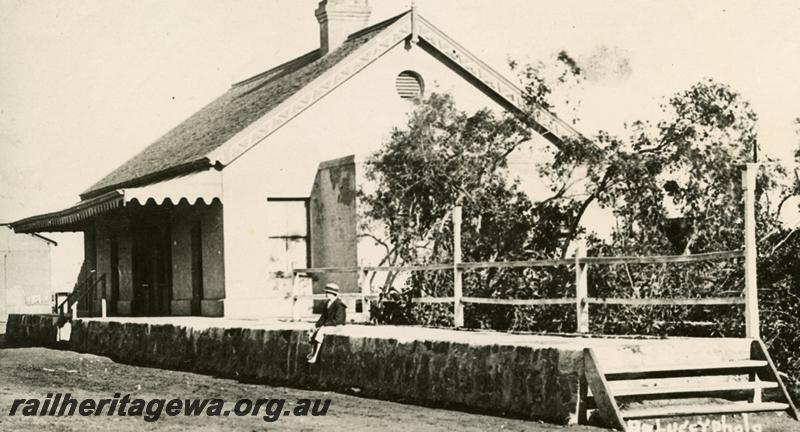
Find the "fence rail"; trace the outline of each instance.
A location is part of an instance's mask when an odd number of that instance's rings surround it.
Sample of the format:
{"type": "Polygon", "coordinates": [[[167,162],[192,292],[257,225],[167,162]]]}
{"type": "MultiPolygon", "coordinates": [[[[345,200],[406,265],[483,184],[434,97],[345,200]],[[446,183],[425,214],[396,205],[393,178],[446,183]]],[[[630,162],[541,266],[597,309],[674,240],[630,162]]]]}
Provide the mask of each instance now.
{"type": "Polygon", "coordinates": [[[533,299],[507,299],[491,298],[469,297],[462,297],[462,303],[473,304],[509,305],[522,306],[547,305],[574,304],[575,300],[574,298],[555,298],[533,299]]]}
{"type": "Polygon", "coordinates": [[[699,298],[587,298],[586,300],[589,304],[608,305],[654,306],[669,305],[731,305],[744,304],[746,300],[742,297],[701,297],[699,298]]]}
{"type": "MultiPolygon", "coordinates": [[[[292,272],[299,273],[317,274],[330,273],[366,272],[392,271],[401,272],[451,270],[455,268],[466,270],[492,268],[528,268],[562,266],[570,266],[575,264],[575,258],[569,259],[554,259],[515,261],[479,262],[444,263],[424,265],[396,266],[363,266],[343,267],[295,268],[292,272]]],[[[744,257],[744,252],[740,250],[684,255],[640,256],[598,257],[586,257],[578,258],[579,264],[617,265],[626,264],[659,264],[690,263],[703,261],[726,260],[744,257]]]]}
{"type": "Polygon", "coordinates": [[[461,230],[462,208],[456,205],[452,211],[453,245],[453,263],[405,266],[347,267],[332,267],[293,270],[293,293],[299,273],[360,272],[361,297],[365,300],[370,292],[367,272],[388,271],[404,272],[453,270],[453,297],[427,297],[412,299],[418,303],[452,303],[454,307],[454,323],[456,327],[464,327],[464,304],[473,304],[516,305],[516,306],[574,304],[576,308],[577,332],[589,333],[589,305],[661,306],[666,305],[735,305],[744,304],[744,317],[746,338],[760,338],[756,271],[757,251],[756,239],[755,198],[757,163],[748,163],[742,173],[742,183],[744,194],[744,222],[743,250],[726,251],[688,255],[595,257],[587,257],[583,248],[577,248],[574,258],[568,259],[492,262],[462,262],[461,245],[461,230]],[[743,297],[674,298],[596,298],[588,296],[588,271],[591,266],[602,265],[647,264],[676,264],[735,259],[744,258],[744,284],[743,297]],[[486,268],[525,268],[555,266],[573,266],[575,271],[575,297],[539,299],[509,299],[464,297],[462,291],[462,278],[465,271],[486,268]]]}
{"type": "MultiPolygon", "coordinates": [[[[298,276],[302,274],[359,273],[361,277],[361,293],[341,293],[343,297],[360,299],[365,302],[372,301],[390,302],[393,300],[379,299],[379,295],[371,293],[371,286],[367,280],[369,272],[406,272],[451,270],[456,272],[459,279],[464,271],[492,268],[535,268],[565,266],[574,266],[576,274],[575,295],[571,297],[524,299],[509,298],[490,298],[453,295],[446,297],[419,297],[410,299],[415,304],[453,304],[456,309],[468,304],[482,305],[535,306],[560,305],[575,305],[577,312],[577,328],[579,333],[589,333],[589,305],[663,306],[722,305],[746,305],[746,298],[742,296],[682,298],[601,298],[588,296],[587,275],[590,266],[603,265],[644,264],[678,264],[737,259],[744,258],[746,254],[740,250],[685,255],[594,257],[585,257],[583,249],[579,248],[574,257],[567,259],[553,259],[518,261],[441,263],[425,265],[395,266],[371,266],[300,268],[292,270],[294,285],[298,276]]],[[[324,294],[301,295],[294,295],[295,302],[300,298],[325,299],[324,294]]],[[[463,321],[455,326],[462,327],[463,321]]]]}
{"type": "Polygon", "coordinates": [[[740,250],[736,251],[729,251],[705,253],[686,255],[645,256],[596,257],[586,257],[578,259],[581,264],[599,264],[608,265],[631,264],[656,264],[679,263],[690,263],[704,261],[725,260],[745,257],[744,252],[740,250]]]}

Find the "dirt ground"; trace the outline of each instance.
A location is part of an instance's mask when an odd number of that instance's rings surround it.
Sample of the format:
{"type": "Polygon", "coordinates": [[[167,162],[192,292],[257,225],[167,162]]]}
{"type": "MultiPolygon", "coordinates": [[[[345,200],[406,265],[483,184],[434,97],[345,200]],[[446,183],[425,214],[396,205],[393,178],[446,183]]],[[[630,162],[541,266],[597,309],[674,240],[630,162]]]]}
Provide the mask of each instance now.
{"type": "MultiPolygon", "coordinates": [[[[416,431],[565,431],[563,427],[526,421],[465,413],[369,399],[335,393],[247,384],[198,374],[132,366],[116,363],[106,357],[40,348],[0,348],[0,431],[147,431],[151,430],[256,431],[316,431],[393,430],[416,431]],[[158,421],[148,423],[141,418],[109,416],[37,417],[8,416],[13,400],[19,398],[45,398],[47,393],[70,393],[77,398],[109,399],[117,392],[146,400],[156,398],[220,398],[231,404],[241,398],[286,398],[288,403],[301,399],[332,399],[326,417],[281,416],[275,423],[266,423],[261,416],[253,417],[162,416],[158,421]]],[[[588,427],[569,427],[569,431],[584,432],[604,430],[588,427]]]]}
{"type": "MultiPolygon", "coordinates": [[[[344,431],[367,430],[440,431],[537,431],[598,432],[604,429],[577,426],[564,427],[534,422],[472,414],[362,398],[344,394],[249,384],[197,374],[126,365],[114,362],[106,357],[40,348],[3,348],[0,339],[0,431],[107,431],[192,430],[215,431],[229,430],[256,431],[344,431]],[[326,416],[312,417],[281,416],[276,422],[268,423],[259,416],[236,417],[180,416],[170,417],[163,414],[157,422],[146,422],[140,417],[99,416],[47,417],[8,416],[14,398],[45,398],[47,393],[70,393],[78,399],[96,399],[111,398],[116,392],[147,400],[157,398],[221,398],[227,402],[226,408],[239,398],[286,398],[288,404],[299,399],[332,399],[331,405],[326,416]]],[[[800,431],[800,425],[785,416],[757,416],[766,431],[800,431]]]]}

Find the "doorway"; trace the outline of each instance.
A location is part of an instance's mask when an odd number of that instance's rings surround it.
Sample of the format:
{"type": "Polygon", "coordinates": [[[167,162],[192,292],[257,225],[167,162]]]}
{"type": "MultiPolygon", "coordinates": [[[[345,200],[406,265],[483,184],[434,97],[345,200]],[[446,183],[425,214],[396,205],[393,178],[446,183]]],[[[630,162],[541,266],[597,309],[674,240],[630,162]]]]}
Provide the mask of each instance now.
{"type": "Polygon", "coordinates": [[[119,249],[117,236],[112,236],[109,238],[110,260],[110,291],[107,296],[108,314],[113,316],[117,314],[117,301],[119,298],[119,279],[120,274],[119,263],[119,249]]]}
{"type": "Polygon", "coordinates": [[[202,315],[203,285],[203,270],[202,247],[202,230],[201,223],[198,221],[193,224],[191,231],[191,241],[190,245],[191,253],[191,266],[192,272],[191,276],[192,284],[191,315],[196,316],[202,315]]]}
{"type": "Polygon", "coordinates": [[[132,314],[136,316],[165,316],[170,315],[170,303],[172,295],[171,248],[171,237],[168,223],[159,224],[143,222],[136,224],[137,228],[134,230],[133,253],[133,291],[132,314]]]}

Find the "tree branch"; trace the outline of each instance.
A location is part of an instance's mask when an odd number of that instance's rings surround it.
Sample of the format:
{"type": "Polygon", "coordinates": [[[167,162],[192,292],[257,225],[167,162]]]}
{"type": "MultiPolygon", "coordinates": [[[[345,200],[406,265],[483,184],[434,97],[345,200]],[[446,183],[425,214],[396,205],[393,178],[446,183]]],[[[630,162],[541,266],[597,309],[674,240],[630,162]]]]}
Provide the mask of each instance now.
{"type": "Polygon", "coordinates": [[[610,165],[606,170],[597,188],[581,205],[571,226],[570,231],[563,244],[561,256],[562,259],[566,258],[568,247],[572,240],[574,240],[582,218],[591,203],[595,201],[600,192],[604,191],[608,184],[612,175],[613,169],[613,165],[610,165]]]}
{"type": "Polygon", "coordinates": [[[362,233],[357,236],[360,237],[365,237],[370,238],[385,249],[386,251],[386,255],[389,255],[391,253],[391,249],[389,245],[385,241],[370,233],[362,233]]]}
{"type": "Polygon", "coordinates": [[[773,247],[769,255],[771,255],[775,253],[792,235],[800,229],[800,226],[797,226],[790,230],[790,231],[784,238],[773,247]]]}

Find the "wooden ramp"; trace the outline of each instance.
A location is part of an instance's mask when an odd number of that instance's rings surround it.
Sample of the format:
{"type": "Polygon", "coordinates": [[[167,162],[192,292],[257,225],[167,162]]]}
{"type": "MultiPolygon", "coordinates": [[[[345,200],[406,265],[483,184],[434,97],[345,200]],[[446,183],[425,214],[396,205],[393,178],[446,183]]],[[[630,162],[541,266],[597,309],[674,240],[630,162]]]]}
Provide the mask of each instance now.
{"type": "Polygon", "coordinates": [[[593,348],[584,349],[584,371],[580,388],[579,423],[586,424],[592,411],[605,427],[626,431],[627,420],[764,412],[786,412],[798,421],[798,411],[791,399],[762,341],[757,340],[752,342],[750,359],[714,362],[646,365],[637,367],[615,368],[613,364],[601,365],[593,348]],[[710,381],[708,377],[724,378],[710,381]],[[692,403],[680,403],[689,399],[692,403]]]}

